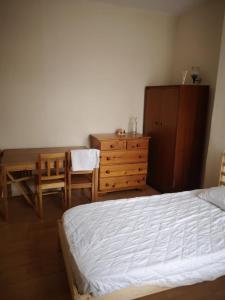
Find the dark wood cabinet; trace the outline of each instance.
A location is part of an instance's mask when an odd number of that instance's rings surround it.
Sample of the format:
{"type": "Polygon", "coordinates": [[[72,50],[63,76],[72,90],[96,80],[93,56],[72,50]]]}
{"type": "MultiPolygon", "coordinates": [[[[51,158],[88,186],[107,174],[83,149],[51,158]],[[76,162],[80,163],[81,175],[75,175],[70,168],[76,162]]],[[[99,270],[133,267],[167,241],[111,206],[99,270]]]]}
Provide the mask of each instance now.
{"type": "Polygon", "coordinates": [[[150,136],[149,167],[147,183],[161,192],[172,192],[199,188],[201,183],[202,167],[203,154],[205,142],[205,134],[208,106],[209,86],[181,85],[175,86],[158,86],[146,87],[145,92],[144,121],[144,126],[143,130],[144,134],[150,136]]]}

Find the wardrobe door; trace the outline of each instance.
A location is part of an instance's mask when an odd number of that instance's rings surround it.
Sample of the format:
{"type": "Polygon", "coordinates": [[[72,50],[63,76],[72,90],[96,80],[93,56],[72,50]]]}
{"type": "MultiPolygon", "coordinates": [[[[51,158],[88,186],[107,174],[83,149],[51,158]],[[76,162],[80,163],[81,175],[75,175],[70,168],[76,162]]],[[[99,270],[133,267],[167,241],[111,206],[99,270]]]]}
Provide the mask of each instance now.
{"type": "Polygon", "coordinates": [[[148,184],[149,184],[161,192],[169,192],[173,190],[173,183],[174,161],[176,137],[177,118],[179,99],[179,89],[176,87],[146,87],[145,99],[144,122],[144,134],[150,136],[149,163],[148,184]]]}
{"type": "Polygon", "coordinates": [[[176,152],[175,169],[175,187],[176,191],[188,190],[200,188],[201,184],[202,167],[204,146],[205,144],[205,135],[208,101],[208,86],[180,86],[180,115],[178,124],[176,152]]]}
{"type": "Polygon", "coordinates": [[[163,100],[163,90],[159,87],[147,87],[145,90],[145,99],[144,116],[144,120],[143,133],[146,135],[151,137],[150,140],[149,155],[148,170],[147,183],[155,188],[159,188],[159,184],[161,180],[161,172],[159,167],[160,165],[160,156],[161,140],[162,142],[161,135],[161,129],[160,125],[161,119],[161,104],[163,100]]]}
{"type": "Polygon", "coordinates": [[[175,152],[176,143],[177,127],[178,114],[179,104],[179,87],[163,87],[163,95],[161,105],[161,112],[160,116],[161,120],[160,125],[160,157],[159,161],[160,163],[158,166],[160,170],[161,174],[161,178],[159,184],[161,192],[172,192],[174,187],[174,174],[175,152]]]}

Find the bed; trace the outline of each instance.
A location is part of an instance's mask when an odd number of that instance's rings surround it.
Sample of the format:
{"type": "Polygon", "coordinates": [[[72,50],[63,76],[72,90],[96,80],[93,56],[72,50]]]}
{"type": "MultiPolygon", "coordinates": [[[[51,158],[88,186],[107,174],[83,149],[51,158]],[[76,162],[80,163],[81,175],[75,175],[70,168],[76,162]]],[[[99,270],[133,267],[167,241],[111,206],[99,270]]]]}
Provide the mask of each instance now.
{"type": "MultiPolygon", "coordinates": [[[[199,197],[200,192],[204,194],[203,190],[191,191],[102,202],[83,205],[68,210],[58,224],[60,239],[72,296],[74,300],[130,300],[179,286],[188,285],[203,281],[213,280],[225,274],[225,211],[213,204],[199,197]]],[[[225,183],[223,173],[220,177],[220,184],[225,183]]]]}

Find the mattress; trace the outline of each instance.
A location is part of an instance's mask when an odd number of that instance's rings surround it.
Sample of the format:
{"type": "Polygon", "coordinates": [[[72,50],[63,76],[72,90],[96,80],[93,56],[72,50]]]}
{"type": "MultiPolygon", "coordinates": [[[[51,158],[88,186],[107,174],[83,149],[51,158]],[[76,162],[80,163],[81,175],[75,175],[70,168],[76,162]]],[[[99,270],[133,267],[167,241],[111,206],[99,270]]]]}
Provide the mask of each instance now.
{"type": "Polygon", "coordinates": [[[79,292],[92,294],[94,296],[101,296],[129,286],[141,286],[146,284],[170,288],[184,285],[188,285],[207,280],[213,280],[225,274],[225,212],[213,205],[197,197],[199,190],[185,192],[159,195],[94,203],[79,206],[66,211],[63,217],[63,225],[69,246],[72,265],[79,292]]]}

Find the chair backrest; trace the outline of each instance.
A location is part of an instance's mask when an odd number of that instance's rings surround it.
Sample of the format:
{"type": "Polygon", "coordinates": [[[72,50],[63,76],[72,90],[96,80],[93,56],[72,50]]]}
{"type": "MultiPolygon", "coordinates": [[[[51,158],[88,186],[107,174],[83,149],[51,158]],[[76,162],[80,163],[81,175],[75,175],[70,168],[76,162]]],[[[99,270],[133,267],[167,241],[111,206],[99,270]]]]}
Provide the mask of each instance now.
{"type": "Polygon", "coordinates": [[[222,155],[221,166],[220,170],[219,185],[224,185],[225,187],[225,151],[222,155]]]}
{"type": "Polygon", "coordinates": [[[63,152],[65,153],[43,153],[39,154],[38,165],[38,174],[39,182],[47,180],[64,179],[66,179],[67,159],[67,153],[63,152]]]}
{"type": "Polygon", "coordinates": [[[70,179],[70,175],[75,174],[92,174],[95,170],[96,169],[88,170],[72,171],[72,163],[71,152],[69,152],[67,158],[67,173],[69,177],[68,179],[70,179]]]}
{"type": "Polygon", "coordinates": [[[97,149],[79,149],[75,150],[71,150],[71,151],[69,154],[69,166],[72,170],[74,172],[87,172],[85,171],[93,172],[93,170],[98,168],[99,166],[99,157],[100,151],[97,149]]]}

